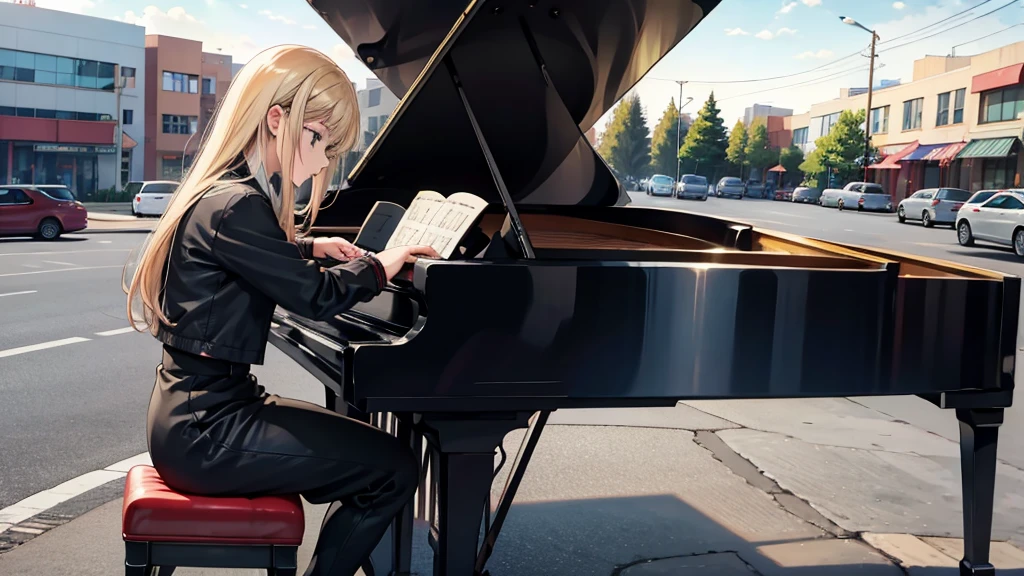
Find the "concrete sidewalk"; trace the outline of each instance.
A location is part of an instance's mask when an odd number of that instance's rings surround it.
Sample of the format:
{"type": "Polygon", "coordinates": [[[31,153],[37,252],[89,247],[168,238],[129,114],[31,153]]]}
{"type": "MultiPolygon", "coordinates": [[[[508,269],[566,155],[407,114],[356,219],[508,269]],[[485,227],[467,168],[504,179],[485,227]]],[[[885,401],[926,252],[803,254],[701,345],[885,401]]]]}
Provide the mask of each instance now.
{"type": "MultiPolygon", "coordinates": [[[[686,576],[693,575],[794,575],[805,576],[890,575],[955,576],[961,552],[959,474],[952,475],[945,463],[954,444],[845,399],[827,400],[722,401],[681,404],[671,408],[561,411],[552,415],[487,568],[493,576],[516,575],[686,576]]],[[[23,540],[0,555],[0,576],[115,575],[122,570],[123,550],[119,535],[122,480],[109,483],[0,534],[0,550],[23,540]]],[[[995,540],[992,557],[1000,575],[1024,575],[1024,552],[1008,540],[1020,544],[1024,528],[1019,470],[1003,465],[997,481],[995,540]]],[[[308,561],[324,508],[307,506],[307,534],[300,555],[300,568],[308,561]]],[[[417,527],[414,571],[424,576],[432,572],[425,525],[417,527]]],[[[179,569],[175,575],[256,574],[255,570],[233,572],[179,569]]],[[[518,430],[505,439],[510,462],[524,432],[518,430]]],[[[495,494],[503,487],[509,465],[494,480],[495,494]]]]}
{"type": "Polygon", "coordinates": [[[99,232],[118,232],[125,233],[138,232],[142,233],[152,231],[158,222],[158,218],[142,218],[131,215],[131,203],[84,203],[88,213],[88,229],[79,232],[85,234],[99,232]]]}

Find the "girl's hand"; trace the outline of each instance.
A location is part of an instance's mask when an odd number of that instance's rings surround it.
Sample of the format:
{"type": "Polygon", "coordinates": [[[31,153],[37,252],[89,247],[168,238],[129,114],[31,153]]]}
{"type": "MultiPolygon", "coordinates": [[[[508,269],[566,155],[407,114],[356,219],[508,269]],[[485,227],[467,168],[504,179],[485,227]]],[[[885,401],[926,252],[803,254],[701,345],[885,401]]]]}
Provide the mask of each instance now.
{"type": "Polygon", "coordinates": [[[313,241],[313,256],[316,258],[323,258],[328,257],[338,261],[345,261],[354,259],[363,256],[365,252],[344,239],[339,237],[316,237],[313,241]]]}
{"type": "Polygon", "coordinates": [[[430,246],[405,246],[401,247],[397,247],[377,253],[376,257],[384,268],[386,277],[390,281],[401,269],[407,263],[411,263],[416,261],[418,257],[436,258],[440,258],[439,254],[430,246]]]}

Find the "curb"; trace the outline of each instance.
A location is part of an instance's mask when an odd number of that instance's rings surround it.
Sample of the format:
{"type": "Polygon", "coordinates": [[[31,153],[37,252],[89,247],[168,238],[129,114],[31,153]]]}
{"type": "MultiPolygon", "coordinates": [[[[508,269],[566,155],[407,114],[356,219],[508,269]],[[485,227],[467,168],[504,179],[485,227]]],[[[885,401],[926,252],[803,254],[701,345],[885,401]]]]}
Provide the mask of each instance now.
{"type": "Polygon", "coordinates": [[[87,229],[72,233],[72,235],[104,234],[115,233],[148,233],[153,231],[153,229],[135,228],[122,228],[100,229],[87,229]]]}

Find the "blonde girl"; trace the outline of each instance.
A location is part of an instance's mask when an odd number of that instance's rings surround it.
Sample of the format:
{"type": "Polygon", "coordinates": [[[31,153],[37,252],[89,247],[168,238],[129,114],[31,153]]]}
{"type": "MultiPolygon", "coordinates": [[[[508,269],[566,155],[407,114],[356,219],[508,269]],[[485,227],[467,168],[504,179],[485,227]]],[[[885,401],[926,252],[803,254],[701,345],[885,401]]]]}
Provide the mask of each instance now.
{"type": "Polygon", "coordinates": [[[198,155],[145,248],[127,290],[129,315],[164,344],[150,405],[147,430],[150,453],[155,467],[170,486],[187,493],[224,496],[300,494],[313,503],[331,503],[307,575],[353,575],[378,542],[393,518],[414,493],[418,469],[410,450],[382,431],[311,404],[266,394],[248,369],[263,362],[272,315],[277,305],[313,320],[326,319],[379,294],[401,267],[419,256],[438,257],[430,247],[397,248],[371,256],[340,238],[296,238],[296,216],[311,225],[331,178],[336,156],[352,147],[359,132],[358,106],[351,82],[333,61],[313,49],[288,45],[265,50],[246,64],[231,84],[203,138],[198,155]],[[295,189],[312,178],[310,200],[296,213],[295,189]],[[327,256],[344,263],[325,269],[317,260],[327,256]],[[141,308],[141,319],[133,313],[135,303],[141,308]]]}

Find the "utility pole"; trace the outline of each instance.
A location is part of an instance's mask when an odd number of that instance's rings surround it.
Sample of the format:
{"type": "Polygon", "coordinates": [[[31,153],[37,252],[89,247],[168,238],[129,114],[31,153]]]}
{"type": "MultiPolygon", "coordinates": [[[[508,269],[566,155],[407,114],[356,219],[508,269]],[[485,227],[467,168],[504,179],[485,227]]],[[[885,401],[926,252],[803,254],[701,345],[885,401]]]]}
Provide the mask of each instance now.
{"type": "Polygon", "coordinates": [[[677,162],[676,163],[676,172],[674,186],[678,187],[680,172],[680,162],[679,155],[681,130],[682,100],[682,88],[686,81],[677,80],[676,82],[679,86],[679,94],[677,114],[677,134],[675,152],[677,162]]]}
{"type": "Polygon", "coordinates": [[[121,96],[125,80],[122,76],[121,64],[115,64],[115,76],[114,81],[116,101],[116,131],[114,136],[116,149],[115,168],[115,187],[114,192],[115,196],[121,192],[122,188],[122,146],[123,142],[122,131],[122,121],[121,96]]]}
{"type": "Polygon", "coordinates": [[[878,36],[873,30],[871,31],[872,37],[870,55],[869,82],[867,97],[867,103],[865,127],[864,169],[864,182],[870,181],[868,177],[868,172],[870,160],[871,119],[871,111],[873,91],[873,75],[876,50],[876,42],[878,36]]]}

